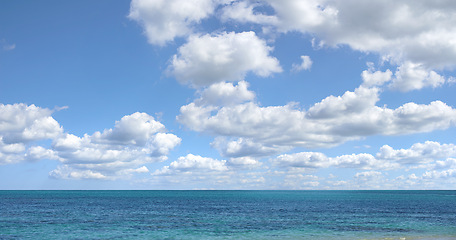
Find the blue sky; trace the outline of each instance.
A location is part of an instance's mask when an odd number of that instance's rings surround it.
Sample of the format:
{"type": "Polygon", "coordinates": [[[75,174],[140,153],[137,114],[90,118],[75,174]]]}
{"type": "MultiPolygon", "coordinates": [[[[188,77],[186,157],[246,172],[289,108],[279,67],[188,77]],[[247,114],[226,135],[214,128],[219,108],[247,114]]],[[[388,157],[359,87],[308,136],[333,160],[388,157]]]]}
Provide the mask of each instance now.
{"type": "Polygon", "coordinates": [[[131,1],[1,1],[0,9],[0,189],[454,189],[456,183],[455,106],[456,26],[456,5],[451,1],[413,1],[344,1],[324,0],[292,1],[171,0],[131,1]]]}

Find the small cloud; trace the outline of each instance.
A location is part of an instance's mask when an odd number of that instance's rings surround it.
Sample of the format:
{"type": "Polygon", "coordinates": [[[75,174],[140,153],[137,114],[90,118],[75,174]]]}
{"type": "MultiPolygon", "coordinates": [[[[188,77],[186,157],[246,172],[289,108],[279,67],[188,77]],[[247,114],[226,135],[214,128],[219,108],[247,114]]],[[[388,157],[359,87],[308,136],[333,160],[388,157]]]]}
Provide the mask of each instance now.
{"type": "Polygon", "coordinates": [[[55,106],[54,109],[54,111],[58,111],[65,110],[69,108],[69,106],[65,106],[59,107],[61,106],[55,106]]]}
{"type": "Polygon", "coordinates": [[[16,48],[16,44],[9,44],[7,45],[3,45],[3,50],[8,51],[14,50],[16,48]]]}
{"type": "Polygon", "coordinates": [[[1,39],[0,41],[0,45],[1,45],[3,50],[6,51],[10,51],[15,49],[16,48],[16,44],[9,44],[5,39],[1,39]]]}
{"type": "Polygon", "coordinates": [[[451,85],[456,83],[456,78],[452,76],[447,79],[448,84],[450,84],[451,85]]]}
{"type": "Polygon", "coordinates": [[[312,61],[309,56],[303,56],[305,55],[301,56],[302,62],[301,64],[293,64],[292,67],[291,71],[294,72],[298,72],[304,70],[310,70],[311,67],[313,62],[312,61]]]}

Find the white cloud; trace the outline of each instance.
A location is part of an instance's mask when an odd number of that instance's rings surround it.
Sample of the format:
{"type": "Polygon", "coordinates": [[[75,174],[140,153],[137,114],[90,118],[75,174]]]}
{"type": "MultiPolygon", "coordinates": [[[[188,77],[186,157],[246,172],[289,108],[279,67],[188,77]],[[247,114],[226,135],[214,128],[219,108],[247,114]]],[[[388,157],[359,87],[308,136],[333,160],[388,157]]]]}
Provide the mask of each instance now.
{"type": "Polygon", "coordinates": [[[229,170],[226,164],[226,160],[218,160],[206,157],[204,157],[197,155],[189,154],[184,157],[179,157],[177,161],[173,161],[169,166],[166,166],[161,169],[154,172],[153,175],[172,175],[177,174],[180,172],[221,172],[229,170]]]}
{"type": "Polygon", "coordinates": [[[273,164],[276,165],[289,168],[320,168],[329,167],[331,164],[330,160],[327,156],[322,153],[316,152],[299,152],[301,153],[289,154],[284,154],[279,156],[273,160],[273,164]]]}
{"type": "Polygon", "coordinates": [[[192,26],[195,24],[206,18],[212,14],[216,5],[214,0],[197,0],[193,1],[181,0],[132,0],[128,17],[138,22],[143,28],[144,32],[148,39],[149,43],[162,46],[176,37],[183,37],[193,33],[192,26]]]}
{"type": "Polygon", "coordinates": [[[384,169],[388,170],[400,168],[400,164],[394,162],[386,161],[383,159],[377,159],[370,154],[362,153],[360,154],[343,155],[330,159],[333,161],[333,165],[338,167],[347,168],[352,168],[368,170],[375,169],[384,169]]]}
{"type": "Polygon", "coordinates": [[[298,189],[314,189],[314,188],[319,186],[320,184],[319,179],[318,177],[313,175],[293,174],[285,175],[282,185],[284,188],[297,190],[298,189]]]}
{"type": "MultiPolygon", "coordinates": [[[[454,158],[449,158],[444,161],[436,161],[435,168],[436,169],[449,169],[451,168],[456,169],[456,159],[454,158]]],[[[455,156],[454,151],[453,154],[449,154],[446,156],[455,156]]]]}
{"type": "Polygon", "coordinates": [[[237,158],[230,158],[227,162],[227,166],[234,168],[241,168],[254,169],[259,167],[263,164],[256,159],[251,157],[239,157],[237,158]]]}
{"type": "Polygon", "coordinates": [[[398,149],[396,150],[391,147],[387,145],[382,146],[376,156],[381,159],[393,160],[405,164],[417,164],[428,163],[438,159],[441,159],[456,156],[456,146],[453,144],[440,144],[439,142],[427,141],[424,143],[418,143],[414,144],[408,149],[398,149]]]}
{"type": "MultiPolygon", "coordinates": [[[[396,72],[396,79],[393,87],[402,91],[408,91],[428,87],[434,87],[441,86],[445,79],[433,70],[438,69],[451,69],[456,67],[456,41],[454,37],[456,33],[455,18],[456,5],[451,1],[431,1],[421,0],[412,2],[404,0],[395,1],[389,0],[376,0],[367,2],[358,0],[337,1],[333,0],[311,0],[307,1],[289,0],[266,0],[262,1],[242,1],[226,6],[222,9],[222,21],[228,19],[244,23],[248,22],[259,24],[269,29],[275,29],[284,33],[296,31],[314,36],[313,43],[319,46],[328,46],[335,47],[346,44],[356,51],[379,54],[382,59],[401,66],[396,72]],[[254,13],[254,9],[259,6],[270,6],[273,10],[270,14],[254,13]],[[420,67],[409,66],[412,62],[420,67]],[[235,9],[239,12],[244,14],[235,14],[235,9]]],[[[376,84],[386,81],[387,75],[382,76],[379,72],[370,74],[368,84],[376,84]]]]}
{"type": "Polygon", "coordinates": [[[277,20],[278,20],[276,16],[267,15],[257,12],[253,9],[261,4],[244,1],[236,1],[229,5],[227,5],[222,9],[222,13],[220,17],[221,17],[222,21],[228,21],[233,19],[239,22],[245,23],[250,22],[260,24],[277,24],[277,20]]]}
{"type": "Polygon", "coordinates": [[[432,171],[428,171],[423,174],[423,178],[426,179],[431,179],[448,178],[456,178],[456,169],[448,169],[450,170],[438,171],[434,170],[432,171]]]}
{"type": "Polygon", "coordinates": [[[213,84],[206,88],[201,92],[201,98],[194,101],[199,105],[212,105],[219,106],[239,104],[244,102],[253,100],[255,97],[255,93],[247,89],[249,85],[248,82],[241,81],[235,86],[231,83],[222,82],[213,84]]]}
{"type": "Polygon", "coordinates": [[[141,113],[137,112],[130,115],[124,116],[121,120],[116,122],[114,128],[110,129],[106,129],[102,132],[96,132],[92,135],[85,134],[82,138],[71,134],[63,134],[58,138],[53,141],[53,150],[63,164],[64,165],[50,173],[50,176],[68,178],[102,178],[111,179],[116,178],[128,173],[143,172],[141,171],[134,170],[146,163],[166,160],[170,150],[180,144],[181,139],[173,134],[165,133],[165,127],[151,116],[145,113],[141,113]]]}
{"type": "Polygon", "coordinates": [[[260,157],[269,156],[279,152],[283,152],[292,149],[288,146],[272,145],[264,145],[260,143],[252,141],[252,139],[244,138],[238,138],[233,140],[229,140],[224,137],[217,137],[211,145],[215,148],[219,150],[222,156],[234,158],[241,158],[246,156],[253,157],[260,157]]]}
{"type": "Polygon", "coordinates": [[[365,183],[366,182],[373,181],[377,180],[382,177],[383,174],[381,172],[375,171],[366,171],[364,172],[360,172],[355,174],[355,176],[354,176],[357,181],[365,183]]]}
{"type": "Polygon", "coordinates": [[[226,81],[241,81],[248,72],[252,72],[257,75],[263,77],[270,76],[272,73],[281,72],[282,70],[277,59],[268,55],[272,52],[272,47],[267,46],[266,42],[258,38],[254,32],[230,33],[223,32],[219,34],[198,36],[194,35],[189,38],[188,42],[178,49],[178,54],[173,56],[171,64],[168,68],[168,72],[177,78],[177,80],[183,84],[188,84],[194,87],[208,86],[214,83],[226,81]]]}
{"type": "Polygon", "coordinates": [[[292,71],[294,72],[298,72],[304,70],[309,70],[311,67],[313,63],[309,56],[301,56],[301,58],[302,62],[299,64],[293,64],[292,67],[292,71]]]}
{"type": "Polygon", "coordinates": [[[450,157],[456,157],[456,146],[453,144],[441,144],[437,142],[427,141],[423,143],[415,143],[408,149],[394,149],[387,145],[382,146],[379,151],[375,156],[367,153],[344,155],[333,157],[328,157],[324,154],[319,152],[304,152],[289,154],[283,154],[271,160],[273,165],[285,168],[326,168],[330,167],[347,168],[369,170],[388,170],[404,168],[411,165],[437,169],[450,169],[456,167],[456,160],[450,157]],[[447,159],[444,161],[439,159],[447,159]]]}
{"type": "Polygon", "coordinates": [[[363,85],[364,86],[366,87],[381,86],[392,79],[392,73],[388,68],[385,72],[379,71],[375,71],[374,64],[370,62],[366,65],[368,65],[369,69],[362,72],[361,77],[362,75],[363,85]]]}
{"type": "Polygon", "coordinates": [[[59,179],[96,179],[103,180],[108,179],[108,177],[99,172],[97,172],[90,170],[75,170],[66,165],[62,166],[58,166],[58,168],[50,172],[48,176],[59,179]]]}
{"type": "Polygon", "coordinates": [[[0,135],[2,138],[3,142],[8,144],[34,141],[54,138],[63,132],[63,129],[56,120],[51,117],[52,111],[48,109],[37,107],[34,105],[28,105],[20,103],[21,104],[6,105],[0,104],[0,135]]]}
{"type": "Polygon", "coordinates": [[[22,103],[18,104],[0,104],[0,164],[11,164],[26,160],[37,160],[37,158],[43,158],[54,159],[53,155],[42,147],[37,145],[39,141],[52,139],[57,137],[63,132],[63,128],[59,124],[51,115],[53,111],[45,108],[41,108],[34,105],[28,105],[22,103]]]}
{"type": "Polygon", "coordinates": [[[365,170],[380,169],[384,169],[388,170],[400,167],[400,164],[390,161],[385,161],[382,159],[377,159],[370,154],[364,153],[359,154],[343,155],[335,157],[328,157],[324,154],[319,152],[299,152],[301,153],[287,154],[279,155],[278,157],[272,160],[273,166],[274,165],[286,168],[326,168],[330,167],[347,168],[361,169],[365,170]]]}
{"type": "Polygon", "coordinates": [[[379,99],[379,90],[376,88],[371,88],[359,87],[353,92],[347,91],[341,96],[329,96],[322,100],[322,101],[315,104],[309,109],[306,115],[308,118],[315,119],[323,119],[336,118],[344,115],[348,115],[363,112],[372,108],[379,99]]]}
{"type": "Polygon", "coordinates": [[[181,113],[177,118],[180,123],[195,131],[208,133],[218,137],[213,144],[223,155],[232,157],[255,156],[263,156],[296,147],[328,147],[340,144],[347,141],[373,135],[399,135],[433,131],[439,129],[445,129],[456,124],[456,110],[440,101],[434,101],[427,105],[412,103],[407,103],[395,109],[375,106],[379,98],[379,89],[373,88],[360,87],[352,92],[348,91],[341,96],[330,96],[315,104],[306,111],[297,108],[296,104],[262,107],[251,101],[244,103],[225,106],[216,106],[209,104],[202,104],[204,100],[200,98],[197,103],[193,102],[180,108],[181,113]]]}
{"type": "Polygon", "coordinates": [[[36,160],[46,159],[57,160],[58,158],[57,154],[53,150],[44,148],[45,147],[39,146],[33,146],[28,149],[26,155],[25,153],[25,158],[32,161],[38,161],[36,160]]]}
{"type": "Polygon", "coordinates": [[[402,91],[404,92],[413,90],[417,90],[429,86],[435,88],[440,86],[445,83],[445,78],[434,71],[428,70],[421,64],[417,64],[410,62],[406,62],[398,67],[395,73],[395,77],[392,82],[390,88],[402,91]]]}

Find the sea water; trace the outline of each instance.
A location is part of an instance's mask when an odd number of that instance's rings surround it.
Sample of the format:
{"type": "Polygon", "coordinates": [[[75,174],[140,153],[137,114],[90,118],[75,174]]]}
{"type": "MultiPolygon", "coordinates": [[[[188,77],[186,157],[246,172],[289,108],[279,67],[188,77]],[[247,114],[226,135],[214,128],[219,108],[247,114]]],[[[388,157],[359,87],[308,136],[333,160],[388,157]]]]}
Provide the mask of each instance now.
{"type": "Polygon", "coordinates": [[[456,239],[456,191],[0,191],[0,239],[456,239]]]}

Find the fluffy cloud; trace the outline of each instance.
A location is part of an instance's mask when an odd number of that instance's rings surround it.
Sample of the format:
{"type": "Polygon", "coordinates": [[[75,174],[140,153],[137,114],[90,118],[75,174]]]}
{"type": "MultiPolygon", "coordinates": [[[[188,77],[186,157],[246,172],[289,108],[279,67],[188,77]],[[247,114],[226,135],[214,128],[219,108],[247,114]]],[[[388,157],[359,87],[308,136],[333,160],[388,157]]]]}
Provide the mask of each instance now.
{"type": "Polygon", "coordinates": [[[402,168],[409,165],[420,166],[435,169],[450,169],[456,167],[456,160],[450,157],[456,157],[456,146],[453,144],[441,144],[437,142],[427,141],[423,143],[415,143],[408,149],[394,149],[387,145],[382,146],[379,151],[375,156],[366,153],[346,155],[334,157],[328,157],[322,153],[318,152],[304,152],[289,154],[284,154],[280,155],[271,161],[273,165],[285,168],[326,168],[331,167],[360,169],[367,170],[380,169],[389,170],[402,168]],[[443,161],[438,159],[447,159],[443,161]],[[428,165],[421,165],[426,163],[428,165]]]}
{"type": "Polygon", "coordinates": [[[0,103],[0,164],[10,164],[25,160],[35,160],[38,156],[51,158],[53,157],[51,153],[45,153],[44,148],[35,145],[42,140],[46,140],[55,138],[63,133],[63,129],[59,124],[51,115],[53,111],[49,109],[38,107],[34,105],[21,104],[5,105],[0,103]]]}
{"type": "Polygon", "coordinates": [[[173,56],[171,64],[168,69],[169,73],[176,77],[178,81],[184,84],[188,84],[194,87],[208,86],[214,83],[225,81],[239,81],[243,79],[246,73],[251,72],[262,77],[266,77],[274,73],[283,71],[282,70],[277,59],[268,55],[272,50],[265,41],[258,38],[254,32],[230,33],[223,33],[213,35],[191,36],[188,42],[178,49],[178,54],[173,56]]]}
{"type": "Polygon", "coordinates": [[[362,72],[361,77],[362,75],[363,85],[366,87],[381,86],[388,82],[392,79],[392,73],[389,69],[384,72],[380,71],[375,71],[374,64],[370,62],[366,65],[368,65],[369,69],[362,72]]]}
{"type": "Polygon", "coordinates": [[[204,172],[208,171],[213,172],[227,171],[228,169],[226,165],[226,160],[218,160],[191,154],[186,155],[188,156],[183,157],[179,157],[177,161],[173,161],[169,166],[166,166],[161,169],[154,172],[153,175],[161,175],[176,174],[176,172],[204,172]]]}
{"type": "Polygon", "coordinates": [[[129,18],[138,22],[143,27],[145,35],[147,36],[149,43],[162,46],[176,37],[186,36],[192,33],[192,26],[212,14],[216,5],[214,0],[198,0],[194,1],[180,0],[132,0],[130,8],[129,18]]]}
{"type": "Polygon", "coordinates": [[[233,140],[229,140],[224,137],[217,137],[211,145],[215,148],[218,149],[222,156],[234,158],[242,158],[246,156],[253,157],[262,157],[269,156],[275,154],[279,152],[283,152],[292,149],[288,146],[272,145],[268,146],[251,140],[246,138],[238,138],[233,140]]]}
{"type": "Polygon", "coordinates": [[[298,72],[304,70],[309,70],[311,66],[312,68],[312,63],[313,63],[309,56],[301,56],[301,60],[302,60],[301,64],[293,64],[291,68],[291,71],[294,72],[298,72]]]}
{"type": "Polygon", "coordinates": [[[0,135],[4,143],[10,144],[13,143],[19,143],[54,138],[63,132],[63,128],[58,123],[51,115],[53,111],[48,109],[38,107],[34,105],[28,105],[20,103],[21,104],[6,105],[0,104],[0,135]]]}
{"type": "Polygon", "coordinates": [[[398,149],[396,150],[391,147],[387,145],[382,146],[380,150],[377,154],[377,158],[396,161],[405,164],[429,163],[437,159],[452,157],[456,156],[456,146],[453,144],[441,144],[437,142],[429,141],[424,142],[426,143],[417,143],[413,145],[408,149],[398,149]]]}
{"type": "Polygon", "coordinates": [[[201,98],[194,101],[199,105],[212,105],[216,106],[233,105],[241,103],[248,101],[254,100],[256,94],[248,89],[249,83],[244,81],[239,81],[236,86],[231,83],[222,82],[213,84],[201,92],[201,98]]]}
{"type": "Polygon", "coordinates": [[[299,152],[301,153],[287,154],[280,155],[271,161],[273,165],[282,167],[287,168],[326,168],[330,167],[349,168],[369,170],[374,169],[384,169],[388,170],[400,167],[400,164],[382,160],[384,159],[377,159],[370,154],[362,153],[364,154],[358,154],[344,155],[332,158],[326,156],[325,154],[317,152],[299,152]]]}
{"type": "Polygon", "coordinates": [[[239,104],[223,106],[216,106],[209,104],[204,104],[202,99],[181,107],[178,121],[193,130],[208,133],[220,137],[214,144],[225,156],[239,157],[264,155],[293,147],[328,147],[340,144],[347,141],[373,135],[398,135],[432,131],[438,129],[446,129],[456,123],[456,110],[440,101],[434,101],[427,105],[412,103],[407,103],[395,109],[375,106],[379,98],[379,88],[368,88],[361,86],[352,92],[348,91],[341,96],[330,96],[315,104],[307,111],[296,108],[296,104],[262,107],[251,101],[239,104]]]}
{"type": "Polygon", "coordinates": [[[326,0],[299,1],[289,0],[283,1],[266,0],[267,4],[273,7],[276,12],[277,20],[276,26],[281,32],[298,31],[315,34],[326,44],[334,46],[340,44],[346,44],[354,49],[369,52],[379,52],[382,56],[400,60],[408,60],[415,62],[423,63],[427,66],[440,68],[454,65],[454,60],[456,56],[456,43],[453,38],[456,28],[453,23],[456,19],[454,12],[456,5],[451,1],[441,1],[437,3],[426,1],[416,1],[412,4],[407,1],[386,1],[380,0],[367,3],[359,0],[340,1],[326,0]]]}
{"type": "Polygon", "coordinates": [[[96,132],[92,135],[85,135],[81,138],[71,134],[64,134],[60,137],[54,140],[52,147],[59,159],[64,165],[50,173],[50,176],[58,178],[115,178],[127,173],[141,172],[142,171],[134,171],[138,166],[140,170],[145,168],[144,164],[154,162],[166,160],[170,150],[179,145],[182,140],[173,134],[165,133],[165,127],[151,116],[145,113],[136,113],[125,116],[119,121],[116,122],[114,128],[110,129],[106,129],[102,132],[96,132]]]}
{"type": "Polygon", "coordinates": [[[232,5],[228,5],[223,8],[221,16],[222,21],[228,21],[232,19],[240,22],[245,23],[249,22],[259,24],[277,24],[278,20],[276,16],[265,15],[265,14],[255,12],[255,7],[262,6],[258,3],[243,1],[237,1],[230,4],[232,5]]]}
{"type": "MultiPolygon", "coordinates": [[[[456,5],[451,1],[430,2],[423,0],[411,2],[407,1],[377,0],[368,2],[357,0],[340,1],[332,0],[311,0],[307,1],[287,0],[282,1],[272,0],[264,0],[262,1],[240,1],[223,7],[222,20],[231,20],[245,23],[247,22],[264,25],[264,29],[275,29],[280,32],[289,32],[296,31],[315,36],[313,43],[319,46],[330,46],[349,45],[352,49],[364,52],[379,54],[383,60],[389,61],[400,66],[396,72],[396,78],[392,85],[393,88],[402,91],[409,91],[429,86],[434,87],[441,86],[445,79],[432,69],[446,69],[455,67],[456,53],[456,41],[454,37],[456,30],[454,23],[456,19],[456,5]],[[274,10],[269,13],[254,11],[257,6],[268,6],[274,10]]],[[[381,76],[380,72],[370,76],[369,84],[375,84],[386,81],[387,75],[381,76]]]]}
{"type": "Polygon", "coordinates": [[[446,82],[445,78],[434,71],[428,70],[421,64],[417,64],[410,62],[405,62],[399,67],[395,73],[395,77],[392,82],[390,86],[392,89],[396,89],[404,92],[406,91],[417,90],[429,86],[434,88],[442,85],[446,82]]]}
{"type": "Polygon", "coordinates": [[[301,58],[302,62],[299,64],[293,64],[292,67],[292,71],[294,72],[298,72],[304,70],[309,70],[311,67],[313,62],[312,61],[309,56],[301,56],[301,58]]]}

